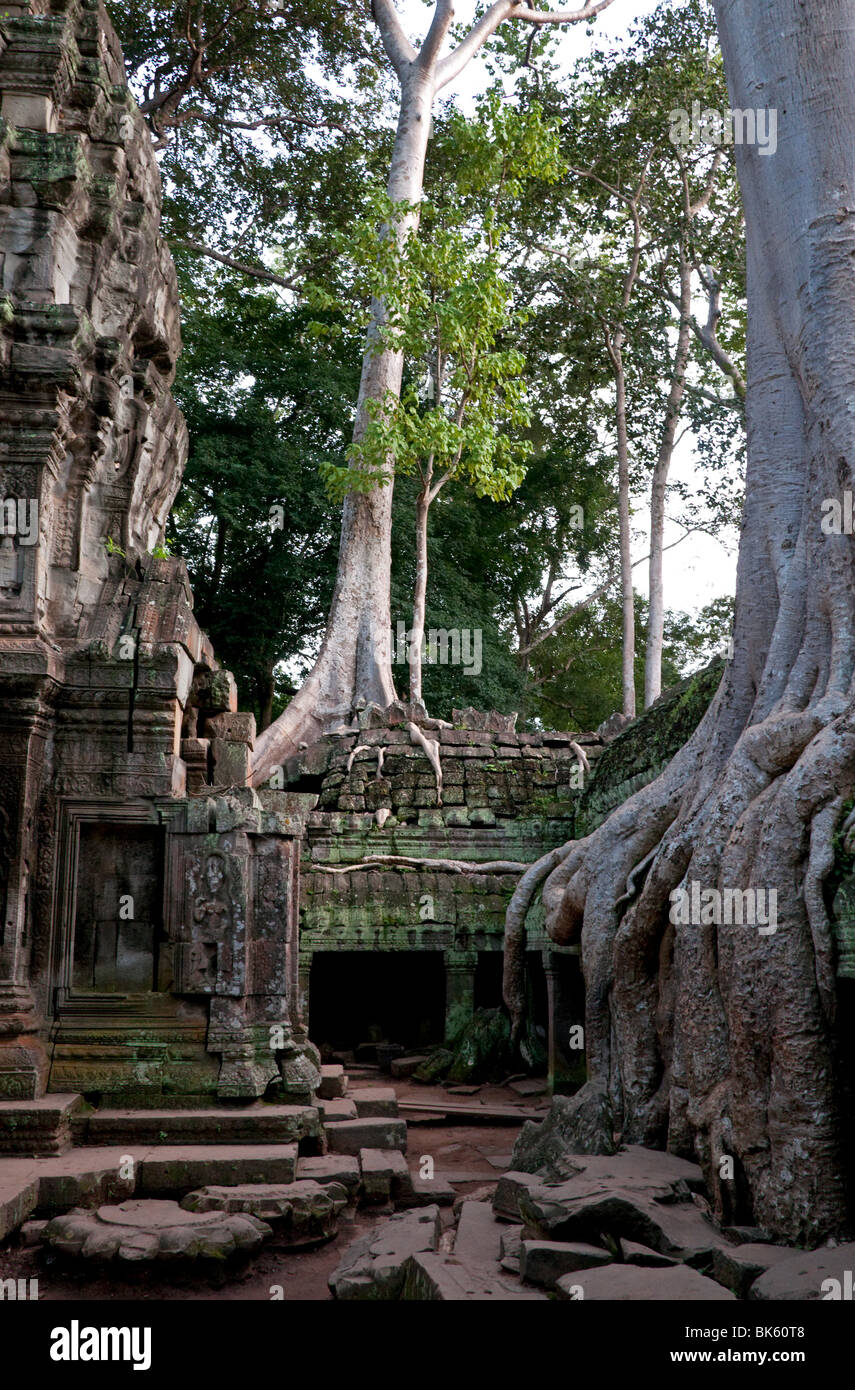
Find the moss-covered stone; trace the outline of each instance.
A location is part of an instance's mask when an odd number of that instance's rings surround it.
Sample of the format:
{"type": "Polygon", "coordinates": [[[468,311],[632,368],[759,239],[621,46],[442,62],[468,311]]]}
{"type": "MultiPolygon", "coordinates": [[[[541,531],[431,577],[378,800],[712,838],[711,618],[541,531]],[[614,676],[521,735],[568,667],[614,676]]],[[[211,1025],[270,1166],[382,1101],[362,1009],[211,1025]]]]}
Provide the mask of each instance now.
{"type": "Polygon", "coordinates": [[[665,692],[656,703],[613,740],[596,763],[594,773],[577,806],[576,819],[576,838],[590,834],[615,808],[655,778],[691,736],[703,717],[719,686],[724,668],[724,661],[717,657],[707,668],[665,692]]]}

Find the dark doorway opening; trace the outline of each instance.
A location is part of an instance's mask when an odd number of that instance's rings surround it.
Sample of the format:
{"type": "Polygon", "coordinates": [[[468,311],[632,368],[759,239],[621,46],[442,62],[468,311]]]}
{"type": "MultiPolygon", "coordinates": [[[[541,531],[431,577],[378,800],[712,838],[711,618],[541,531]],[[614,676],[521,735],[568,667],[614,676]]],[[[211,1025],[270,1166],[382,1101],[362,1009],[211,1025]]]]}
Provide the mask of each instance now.
{"type": "Polygon", "coordinates": [[[75,992],[152,992],[158,988],[159,951],[163,934],[161,908],[163,888],[163,833],[157,826],[87,823],[80,827],[72,983],[75,992]]]}
{"type": "Polygon", "coordinates": [[[474,1003],[476,1009],[493,1009],[502,1007],[503,1003],[502,991],[503,955],[501,951],[480,951],[478,955],[474,985],[474,1003]]]}
{"type": "Polygon", "coordinates": [[[315,952],[310,973],[309,1031],[314,1043],[336,1049],[352,1049],[365,1042],[384,1040],[418,1048],[443,1041],[445,1008],[445,973],[442,952],[315,952]]]}

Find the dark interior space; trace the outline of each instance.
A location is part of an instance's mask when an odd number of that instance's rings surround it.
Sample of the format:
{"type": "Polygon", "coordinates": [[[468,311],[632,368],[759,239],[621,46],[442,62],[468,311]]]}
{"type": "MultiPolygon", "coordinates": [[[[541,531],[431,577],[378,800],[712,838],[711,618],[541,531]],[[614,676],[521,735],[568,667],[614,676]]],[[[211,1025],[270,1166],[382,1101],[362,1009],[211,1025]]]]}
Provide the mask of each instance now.
{"type": "Polygon", "coordinates": [[[480,951],[478,955],[474,986],[474,998],[475,1008],[494,1009],[502,1006],[502,989],[503,955],[502,951],[480,951]]]}
{"type": "Polygon", "coordinates": [[[310,1035],[315,1043],[348,1050],[365,1042],[386,1040],[414,1047],[442,1042],[444,1031],[445,999],[445,973],[442,952],[317,952],[313,957],[310,980],[310,1035]]]}
{"type": "Polygon", "coordinates": [[[151,826],[85,824],[81,827],[78,860],[77,903],[75,922],[73,984],[76,991],[116,991],[147,992],[157,989],[158,950],[162,929],[162,830],[151,826]]]}

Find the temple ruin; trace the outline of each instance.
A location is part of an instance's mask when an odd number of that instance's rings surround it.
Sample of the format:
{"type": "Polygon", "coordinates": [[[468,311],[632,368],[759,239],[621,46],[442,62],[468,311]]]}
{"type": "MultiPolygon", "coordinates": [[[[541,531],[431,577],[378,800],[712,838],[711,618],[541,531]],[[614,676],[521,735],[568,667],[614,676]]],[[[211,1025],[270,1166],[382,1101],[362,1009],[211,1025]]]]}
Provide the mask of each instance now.
{"type": "MultiPolygon", "coordinates": [[[[351,1051],[374,1035],[420,1053],[461,1035],[479,1010],[500,1010],[506,908],[521,869],[586,830],[657,772],[674,748],[667,741],[645,761],[633,744],[627,768],[599,734],[517,732],[514,717],[459,709],[450,727],[419,725],[419,711],[404,704],[360,710],[350,729],[323,737],[257,790],[249,784],[255,718],[238,710],[235,683],[196,621],[186,567],[161,545],[186,458],[187,430],[170,392],[181,342],[175,270],[160,231],[160,177],[149,134],[128,90],[121,51],[100,0],[7,4],[0,22],[0,914],[0,1241],[32,1218],[50,1249],[85,1260],[199,1258],[256,1249],[276,1230],[294,1245],[330,1238],[347,1203],[393,1207],[401,1258],[390,1275],[381,1233],[349,1251],[331,1282],[338,1298],[541,1297],[572,1270],[631,1283],[646,1264],[619,1243],[654,1249],[680,1297],[743,1297],[751,1281],[728,1247],[764,1237],[735,1225],[729,1235],[705,1220],[701,1171],[684,1157],[614,1150],[613,1135],[590,1135],[574,1172],[621,1191],[631,1213],[592,1215],[569,1172],[503,1174],[493,1201],[462,1216],[457,1239],[478,1248],[477,1222],[510,1222],[490,1276],[464,1287],[440,1247],[440,1211],[456,1194],[407,1165],[407,1130],[390,1089],[349,1091],[341,1064],[323,1064],[317,1043],[351,1051]],[[589,1253],[575,1266],[561,1243],[582,1241],[589,1253]],[[610,780],[588,780],[601,759],[612,760],[610,780]]],[[[551,1096],[576,1093],[585,1078],[584,1054],[569,1039],[586,1014],[578,947],[556,947],[535,902],[526,924],[529,1049],[538,1051],[551,1096]]],[[[852,893],[840,889],[840,976],[852,975],[852,893]]]]}

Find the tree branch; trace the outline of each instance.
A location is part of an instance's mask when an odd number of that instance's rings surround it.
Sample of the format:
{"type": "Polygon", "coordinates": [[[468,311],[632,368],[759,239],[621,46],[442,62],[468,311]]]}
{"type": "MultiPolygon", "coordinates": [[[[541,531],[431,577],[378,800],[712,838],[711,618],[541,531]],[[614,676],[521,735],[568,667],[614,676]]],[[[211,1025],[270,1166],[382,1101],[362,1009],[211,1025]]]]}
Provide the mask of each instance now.
{"type": "Polygon", "coordinates": [[[264,269],[251,266],[205,245],[192,240],[175,238],[171,239],[173,244],[190,250],[215,260],[239,272],[286,289],[291,289],[307,274],[308,270],[299,271],[286,278],[264,269]]]}
{"type": "Polygon", "coordinates": [[[582,22],[592,19],[611,4],[614,0],[590,0],[579,9],[554,11],[533,9],[527,5],[515,3],[515,0],[495,0],[469,32],[455,50],[439,63],[437,68],[436,87],[437,91],[453,80],[505,20],[512,19],[537,25],[553,25],[582,22]]]}
{"type": "Polygon", "coordinates": [[[405,34],[392,0],[371,0],[371,11],[378,28],[385,51],[398,77],[402,79],[407,69],[416,59],[418,55],[405,34]]]}

